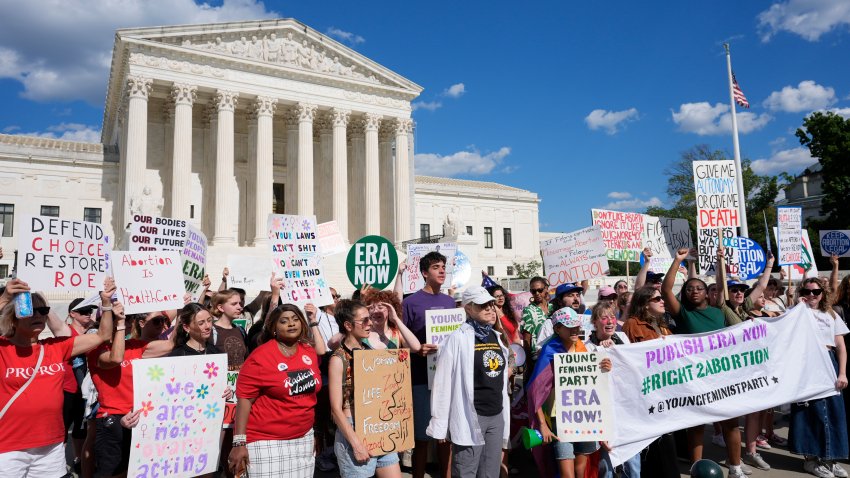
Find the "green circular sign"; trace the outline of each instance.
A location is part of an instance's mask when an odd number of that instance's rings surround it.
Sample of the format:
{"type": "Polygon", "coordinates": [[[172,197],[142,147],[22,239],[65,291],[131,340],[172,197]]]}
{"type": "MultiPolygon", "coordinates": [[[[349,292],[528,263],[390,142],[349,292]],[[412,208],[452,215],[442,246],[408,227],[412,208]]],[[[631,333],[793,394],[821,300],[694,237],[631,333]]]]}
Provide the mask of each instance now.
{"type": "Polygon", "coordinates": [[[363,237],[353,244],[348,253],[346,263],[346,269],[349,280],[357,289],[364,284],[368,284],[374,288],[380,290],[384,289],[394,281],[398,266],[398,255],[392,243],[382,236],[372,235],[363,237]]]}

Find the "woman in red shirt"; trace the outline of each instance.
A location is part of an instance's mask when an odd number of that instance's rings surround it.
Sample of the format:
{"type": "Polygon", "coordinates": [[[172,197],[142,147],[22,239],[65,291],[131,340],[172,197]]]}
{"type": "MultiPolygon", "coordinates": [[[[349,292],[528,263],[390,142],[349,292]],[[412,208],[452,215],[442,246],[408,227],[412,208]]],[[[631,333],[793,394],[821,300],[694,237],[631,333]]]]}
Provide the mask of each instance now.
{"type": "Polygon", "coordinates": [[[38,293],[32,293],[33,316],[17,319],[12,301],[15,294],[29,291],[29,286],[23,281],[12,279],[0,298],[0,319],[0,365],[4,370],[0,388],[0,403],[3,407],[0,413],[0,470],[7,476],[61,476],[66,473],[64,449],[65,430],[63,424],[63,383],[66,368],[71,357],[88,352],[109,339],[112,327],[112,308],[110,299],[116,288],[111,278],[105,281],[104,291],[100,294],[104,312],[99,333],[38,340],[38,336],[44,329],[50,310],[46,300],[38,293]],[[33,378],[35,368],[39,370],[33,378]]]}
{"type": "Polygon", "coordinates": [[[305,317],[299,308],[291,304],[282,304],[268,315],[257,347],[241,367],[236,387],[237,403],[234,425],[233,446],[228,459],[230,471],[240,477],[250,467],[251,478],[270,477],[308,478],[314,475],[314,411],[317,400],[316,395],[321,386],[318,356],[308,337],[309,328],[305,317]]]}
{"type": "Polygon", "coordinates": [[[501,286],[496,285],[487,288],[488,293],[496,299],[496,304],[500,315],[499,320],[506,336],[511,344],[517,343],[521,343],[518,331],[519,327],[515,312],[511,303],[508,292],[501,286]]]}

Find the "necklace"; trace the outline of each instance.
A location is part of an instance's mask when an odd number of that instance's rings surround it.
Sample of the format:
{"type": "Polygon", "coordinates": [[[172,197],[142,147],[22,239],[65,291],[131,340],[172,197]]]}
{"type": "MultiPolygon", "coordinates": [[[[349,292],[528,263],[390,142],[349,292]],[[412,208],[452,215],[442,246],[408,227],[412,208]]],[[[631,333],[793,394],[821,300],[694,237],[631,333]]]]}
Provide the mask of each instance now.
{"type": "Polygon", "coordinates": [[[277,341],[278,345],[282,353],[286,356],[290,356],[294,355],[297,349],[297,343],[293,345],[289,346],[280,341],[277,341]]]}
{"type": "Polygon", "coordinates": [[[206,348],[199,344],[197,348],[191,345],[187,342],[187,346],[199,353],[202,354],[206,355],[206,348]]]}

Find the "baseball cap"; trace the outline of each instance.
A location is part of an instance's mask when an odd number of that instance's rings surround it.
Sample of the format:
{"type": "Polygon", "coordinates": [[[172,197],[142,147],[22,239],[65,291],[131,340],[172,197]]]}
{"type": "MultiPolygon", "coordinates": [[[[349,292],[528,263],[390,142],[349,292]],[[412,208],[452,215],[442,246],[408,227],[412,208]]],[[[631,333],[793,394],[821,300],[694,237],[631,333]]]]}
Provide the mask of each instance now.
{"type": "Polygon", "coordinates": [[[567,284],[562,284],[557,287],[556,290],[555,296],[558,297],[574,291],[583,292],[584,290],[582,287],[574,283],[565,283],[567,284]]]}
{"type": "Polygon", "coordinates": [[[474,303],[478,305],[483,305],[495,301],[495,299],[488,293],[486,289],[480,286],[472,286],[463,291],[462,298],[462,304],[466,305],[470,303],[474,303]]]}
{"type": "Polygon", "coordinates": [[[649,271],[651,272],[648,272],[646,277],[646,281],[650,283],[659,282],[663,281],[664,273],[656,273],[649,271]]]}
{"type": "Polygon", "coordinates": [[[749,289],[749,285],[746,283],[742,281],[736,280],[728,280],[727,283],[727,288],[731,289],[734,288],[745,289],[749,289]]]}
{"type": "Polygon", "coordinates": [[[551,321],[553,322],[553,326],[560,325],[569,328],[578,327],[582,325],[582,320],[578,314],[571,307],[564,307],[554,312],[551,317],[551,321]]]}
{"type": "Polygon", "coordinates": [[[598,300],[603,300],[603,298],[613,295],[617,296],[616,292],[613,287],[607,286],[603,286],[605,287],[600,288],[598,292],[598,300]]]}

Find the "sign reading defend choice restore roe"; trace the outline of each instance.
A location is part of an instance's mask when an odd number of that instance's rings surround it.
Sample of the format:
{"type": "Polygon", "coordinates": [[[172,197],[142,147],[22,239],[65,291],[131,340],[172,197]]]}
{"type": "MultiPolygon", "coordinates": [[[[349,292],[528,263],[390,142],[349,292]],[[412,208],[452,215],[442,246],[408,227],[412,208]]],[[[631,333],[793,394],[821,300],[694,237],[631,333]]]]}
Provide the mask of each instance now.
{"type": "MultiPolygon", "coordinates": [[[[426,311],[426,343],[441,346],[446,339],[466,321],[466,311],[462,308],[456,308],[454,309],[439,309],[426,311]]],[[[433,385],[434,376],[436,369],[438,354],[430,354],[427,359],[428,385],[430,390],[433,385]]]]}
{"type": "Polygon", "coordinates": [[[386,288],[395,278],[398,266],[398,258],[396,250],[390,241],[383,237],[374,235],[370,235],[362,238],[353,244],[347,255],[346,268],[349,281],[358,289],[367,284],[378,290],[386,288]]]}
{"type": "Polygon", "coordinates": [[[113,253],[112,264],[119,299],[124,305],[126,314],[144,313],[172,309],[179,309],[183,307],[184,285],[180,254],[175,251],[143,251],[135,252],[117,251],[113,253]]]}
{"type": "Polygon", "coordinates": [[[101,290],[109,267],[110,249],[109,240],[100,224],[41,216],[22,216],[17,226],[19,232],[17,273],[19,278],[27,282],[32,290],[57,290],[72,291],[83,290],[96,291],[101,290]]]}

